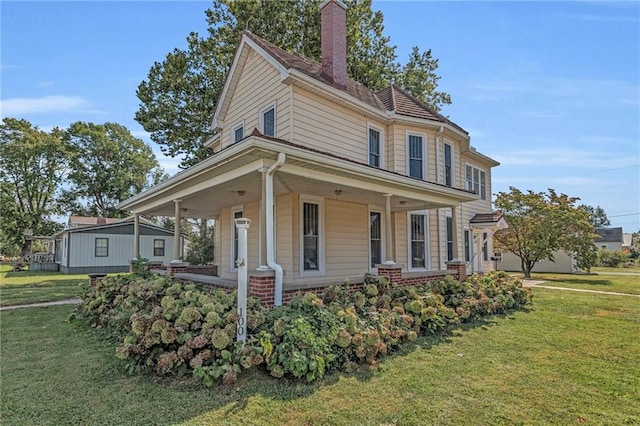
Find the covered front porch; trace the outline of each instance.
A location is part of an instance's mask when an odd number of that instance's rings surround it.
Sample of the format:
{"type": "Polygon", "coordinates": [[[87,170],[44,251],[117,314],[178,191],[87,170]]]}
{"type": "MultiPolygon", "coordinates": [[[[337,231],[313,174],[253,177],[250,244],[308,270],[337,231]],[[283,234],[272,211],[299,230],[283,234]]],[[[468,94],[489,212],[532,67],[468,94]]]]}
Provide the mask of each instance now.
{"type": "MultiPolygon", "coordinates": [[[[253,221],[248,233],[248,268],[250,272],[250,292],[278,304],[298,290],[313,291],[348,280],[355,286],[362,282],[365,273],[385,275],[397,283],[412,283],[452,274],[459,276],[466,273],[466,262],[458,262],[461,243],[460,204],[478,198],[469,192],[412,178],[326,153],[255,134],[231,146],[146,192],[121,203],[120,208],[133,211],[136,218],[146,214],[176,217],[175,233],[179,234],[179,221],[183,217],[211,218],[216,220],[215,257],[219,283],[231,283],[236,281],[237,234],[232,220],[245,216],[253,221]],[[441,253],[438,231],[438,209],[447,209],[451,218],[451,257],[454,261],[444,270],[439,269],[441,253]]],[[[167,273],[172,275],[189,273],[179,257],[179,247],[174,247],[174,261],[167,265],[167,273]]]]}

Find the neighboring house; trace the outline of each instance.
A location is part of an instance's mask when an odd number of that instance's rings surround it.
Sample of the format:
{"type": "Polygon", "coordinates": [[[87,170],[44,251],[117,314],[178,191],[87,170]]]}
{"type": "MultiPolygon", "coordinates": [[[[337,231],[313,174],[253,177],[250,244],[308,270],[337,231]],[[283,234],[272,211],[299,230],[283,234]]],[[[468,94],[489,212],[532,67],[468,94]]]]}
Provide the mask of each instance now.
{"type": "MultiPolygon", "coordinates": [[[[376,93],[346,77],[345,7],[341,2],[329,0],[322,5],[322,63],[283,50],[247,31],[242,36],[212,121],[215,136],[206,143],[215,154],[154,187],[120,204],[119,208],[142,214],[216,219],[215,256],[220,279],[236,281],[237,235],[233,219],[245,217],[252,221],[248,234],[248,267],[254,283],[264,279],[265,292],[273,291],[278,305],[281,290],[315,289],[347,279],[360,283],[366,272],[390,274],[391,278],[443,275],[449,260],[456,260],[470,272],[492,270],[493,231],[506,224],[491,211],[491,168],[500,164],[471,147],[468,132],[394,85],[376,93]]],[[[176,253],[175,271],[181,270],[176,253]]]]}
{"type": "MultiPolygon", "coordinates": [[[[531,272],[546,273],[577,273],[581,272],[577,266],[573,255],[568,254],[563,250],[557,250],[554,254],[554,260],[544,260],[537,262],[531,272]]],[[[507,271],[522,271],[521,260],[517,255],[509,252],[503,252],[499,261],[497,261],[497,269],[507,271]]]]}
{"type": "Polygon", "coordinates": [[[603,249],[611,251],[618,251],[622,250],[623,246],[623,227],[617,227],[615,228],[603,228],[595,229],[595,233],[600,237],[594,240],[594,243],[598,249],[603,249]]]}
{"type": "MultiPolygon", "coordinates": [[[[129,271],[130,263],[134,258],[135,245],[134,238],[134,217],[123,219],[93,218],[80,218],[80,220],[68,221],[71,227],[54,234],[55,244],[55,260],[59,266],[59,270],[64,273],[77,273],[124,272],[129,271]]],[[[154,225],[140,218],[139,229],[139,239],[140,255],[152,262],[167,264],[172,260],[172,251],[174,239],[174,233],[154,225]]]]}

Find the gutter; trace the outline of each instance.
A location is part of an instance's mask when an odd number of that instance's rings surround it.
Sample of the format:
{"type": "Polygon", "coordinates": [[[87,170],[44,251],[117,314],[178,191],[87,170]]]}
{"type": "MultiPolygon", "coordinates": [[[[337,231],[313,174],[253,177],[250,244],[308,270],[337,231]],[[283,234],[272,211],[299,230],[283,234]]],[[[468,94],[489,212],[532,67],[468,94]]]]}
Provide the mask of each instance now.
{"type": "Polygon", "coordinates": [[[274,305],[278,306],[282,305],[283,275],[283,270],[282,266],[276,263],[275,258],[274,218],[274,211],[273,174],[286,162],[286,155],[280,151],[277,161],[267,170],[266,177],[266,194],[265,198],[266,210],[266,217],[267,261],[267,265],[275,271],[274,305]]]}

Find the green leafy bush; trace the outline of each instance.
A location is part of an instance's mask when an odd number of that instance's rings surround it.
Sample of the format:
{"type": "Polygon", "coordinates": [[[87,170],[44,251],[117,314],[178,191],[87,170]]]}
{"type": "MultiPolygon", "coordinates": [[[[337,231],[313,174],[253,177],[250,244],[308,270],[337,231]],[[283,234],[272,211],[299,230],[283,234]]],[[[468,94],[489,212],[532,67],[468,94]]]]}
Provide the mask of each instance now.
{"type": "Polygon", "coordinates": [[[630,254],[620,251],[614,251],[600,248],[597,254],[598,262],[598,266],[605,267],[619,267],[627,264],[630,258],[630,254]]]}
{"type": "Polygon", "coordinates": [[[256,367],[264,368],[274,377],[288,377],[313,381],[334,370],[349,371],[363,364],[375,365],[379,358],[395,351],[406,342],[414,341],[420,336],[441,332],[451,325],[522,307],[532,299],[530,291],[523,288],[519,280],[499,271],[480,276],[474,276],[461,283],[450,278],[411,287],[394,287],[384,278],[367,275],[361,291],[352,292],[347,285],[329,287],[319,296],[312,293],[301,294],[284,306],[267,309],[251,297],[248,302],[246,344],[236,342],[236,294],[219,289],[204,293],[193,284],[184,284],[162,277],[147,278],[131,275],[110,276],[85,291],[79,313],[91,326],[108,328],[117,340],[116,354],[129,372],[144,372],[179,377],[190,373],[208,387],[220,381],[226,384],[234,383],[242,371],[256,367]]]}

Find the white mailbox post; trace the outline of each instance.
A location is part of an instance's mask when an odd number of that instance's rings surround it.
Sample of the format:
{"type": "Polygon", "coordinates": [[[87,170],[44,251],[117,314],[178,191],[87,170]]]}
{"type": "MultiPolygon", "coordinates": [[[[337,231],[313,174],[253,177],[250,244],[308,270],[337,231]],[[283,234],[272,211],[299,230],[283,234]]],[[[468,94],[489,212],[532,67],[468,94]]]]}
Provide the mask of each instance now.
{"type": "Polygon", "coordinates": [[[238,283],[237,292],[238,296],[237,307],[238,318],[237,325],[237,341],[246,342],[247,307],[248,272],[246,259],[247,255],[247,240],[248,230],[250,226],[251,220],[246,218],[238,218],[234,219],[236,228],[238,233],[238,258],[236,262],[238,273],[238,283]]]}

